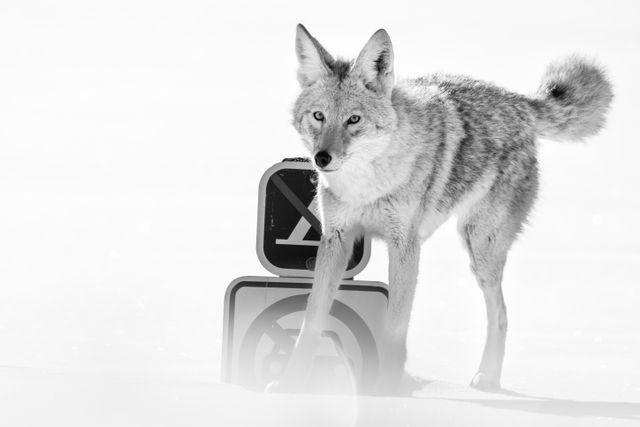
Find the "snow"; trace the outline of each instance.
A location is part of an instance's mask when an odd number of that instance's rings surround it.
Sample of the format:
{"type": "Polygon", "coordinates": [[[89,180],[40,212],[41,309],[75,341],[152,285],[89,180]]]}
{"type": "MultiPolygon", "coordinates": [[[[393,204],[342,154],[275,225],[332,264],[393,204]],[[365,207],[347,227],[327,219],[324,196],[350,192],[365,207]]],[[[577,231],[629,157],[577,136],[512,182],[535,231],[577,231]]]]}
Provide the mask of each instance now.
{"type": "MultiPolygon", "coordinates": [[[[54,425],[364,425],[520,425],[637,425],[640,417],[640,229],[636,223],[640,213],[637,122],[640,70],[638,8],[636,2],[538,2],[523,6],[513,2],[390,4],[327,2],[320,4],[185,1],[178,3],[115,1],[103,4],[67,0],[55,3],[4,2],[0,16],[0,198],[0,424],[15,426],[54,425]],[[402,77],[437,71],[465,73],[525,93],[533,91],[548,61],[574,51],[597,57],[607,68],[617,94],[605,131],[581,145],[540,141],[541,193],[529,226],[511,251],[504,277],[505,298],[510,320],[503,384],[513,394],[485,394],[466,387],[479,362],[484,336],[484,306],[452,223],[445,224],[424,248],[409,341],[408,370],[428,381],[413,398],[267,395],[219,383],[224,291],[233,278],[266,274],[254,253],[258,181],[264,170],[281,159],[305,154],[290,123],[290,108],[297,91],[293,42],[296,22],[302,22],[332,52],[352,57],[378,27],[386,27],[394,42],[397,73],[402,77]]],[[[380,243],[374,243],[371,262],[356,279],[386,281],[386,255],[380,243]]]]}
{"type": "Polygon", "coordinates": [[[562,426],[635,426],[640,418],[640,404],[626,401],[578,400],[546,397],[516,393],[506,394],[483,393],[464,386],[436,381],[428,383],[422,391],[409,398],[273,394],[250,392],[235,386],[206,381],[178,381],[111,376],[48,373],[24,369],[4,369],[0,369],[0,406],[4,425],[124,426],[242,426],[255,425],[281,427],[294,426],[411,426],[434,425],[458,426],[479,425],[562,426]]]}

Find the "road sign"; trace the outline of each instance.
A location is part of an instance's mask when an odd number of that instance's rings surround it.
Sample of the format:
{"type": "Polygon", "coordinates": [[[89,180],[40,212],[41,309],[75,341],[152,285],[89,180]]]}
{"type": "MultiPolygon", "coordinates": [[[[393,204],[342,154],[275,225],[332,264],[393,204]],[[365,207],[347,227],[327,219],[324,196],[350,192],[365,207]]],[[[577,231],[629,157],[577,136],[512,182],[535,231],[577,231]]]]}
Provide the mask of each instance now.
{"type": "MultiPolygon", "coordinates": [[[[321,235],[321,224],[319,219],[316,192],[317,175],[309,161],[284,161],[273,166],[265,172],[260,182],[259,192],[257,253],[260,261],[267,270],[279,276],[312,277],[315,266],[315,259],[321,235]]],[[[343,278],[351,278],[364,269],[370,257],[370,238],[366,236],[354,244],[353,254],[343,278]]]]}
{"type": "MultiPolygon", "coordinates": [[[[226,290],[225,305],[223,355],[223,380],[252,388],[263,389],[270,381],[277,379],[286,365],[302,323],[312,279],[302,278],[241,277],[232,282],[226,290]]],[[[328,327],[322,332],[322,339],[314,361],[311,377],[311,388],[320,379],[339,378],[352,372],[359,391],[371,390],[377,378],[380,363],[378,345],[381,336],[383,315],[386,311],[388,291],[385,283],[344,280],[341,284],[335,301],[331,309],[328,327]]]]}

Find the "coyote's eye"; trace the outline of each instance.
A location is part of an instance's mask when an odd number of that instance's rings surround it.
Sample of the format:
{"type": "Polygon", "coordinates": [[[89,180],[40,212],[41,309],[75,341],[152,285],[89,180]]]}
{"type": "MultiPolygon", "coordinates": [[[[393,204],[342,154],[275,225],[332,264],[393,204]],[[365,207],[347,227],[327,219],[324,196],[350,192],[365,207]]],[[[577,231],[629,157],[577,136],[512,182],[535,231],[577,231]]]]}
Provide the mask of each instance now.
{"type": "Polygon", "coordinates": [[[355,124],[359,122],[361,118],[359,115],[351,115],[347,121],[347,124],[355,124]]]}
{"type": "Polygon", "coordinates": [[[324,119],[324,115],[323,113],[319,111],[315,111],[313,114],[314,119],[318,121],[323,121],[324,119]]]}

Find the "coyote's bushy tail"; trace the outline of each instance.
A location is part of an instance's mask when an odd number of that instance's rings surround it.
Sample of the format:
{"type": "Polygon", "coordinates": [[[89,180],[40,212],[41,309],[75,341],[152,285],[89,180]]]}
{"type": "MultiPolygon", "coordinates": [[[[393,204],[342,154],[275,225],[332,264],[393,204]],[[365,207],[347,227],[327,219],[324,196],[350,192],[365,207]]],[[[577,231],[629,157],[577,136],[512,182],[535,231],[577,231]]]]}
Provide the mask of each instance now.
{"type": "Polygon", "coordinates": [[[537,93],[530,99],[530,103],[534,110],[536,131],[539,136],[555,140],[578,141],[595,134],[605,125],[606,113],[613,97],[612,88],[602,69],[589,60],[576,56],[572,56],[566,59],[550,65],[544,75],[537,93]]]}

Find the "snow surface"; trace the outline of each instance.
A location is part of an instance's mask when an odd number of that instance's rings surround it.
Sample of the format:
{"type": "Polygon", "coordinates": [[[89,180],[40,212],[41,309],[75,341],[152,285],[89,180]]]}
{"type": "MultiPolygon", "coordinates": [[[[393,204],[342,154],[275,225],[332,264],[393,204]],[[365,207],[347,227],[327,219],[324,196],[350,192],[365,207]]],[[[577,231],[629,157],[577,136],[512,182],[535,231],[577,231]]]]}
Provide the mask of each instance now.
{"type": "MultiPolygon", "coordinates": [[[[637,1],[537,1],[525,5],[508,1],[383,3],[365,2],[187,2],[113,1],[103,4],[69,0],[57,2],[3,2],[0,6],[0,376],[0,424],[9,426],[274,425],[448,426],[453,425],[637,425],[640,420],[640,214],[637,120],[639,114],[640,36],[637,1]],[[240,275],[266,275],[255,254],[257,187],[262,172],[280,159],[305,154],[290,123],[290,108],[298,89],[293,43],[295,23],[302,22],[331,52],[353,57],[376,28],[386,27],[394,42],[397,74],[402,77],[440,71],[469,74],[526,94],[534,90],[547,63],[572,51],[595,56],[607,67],[617,95],[605,131],[581,145],[540,141],[541,193],[529,226],[510,254],[503,282],[510,321],[503,384],[512,394],[485,394],[466,387],[478,365],[484,337],[484,306],[452,223],[447,223],[424,248],[409,341],[409,370],[428,381],[413,398],[396,398],[266,395],[219,383],[223,298],[227,284],[240,275]]],[[[386,281],[386,253],[376,242],[371,261],[357,279],[386,281]]]]}

